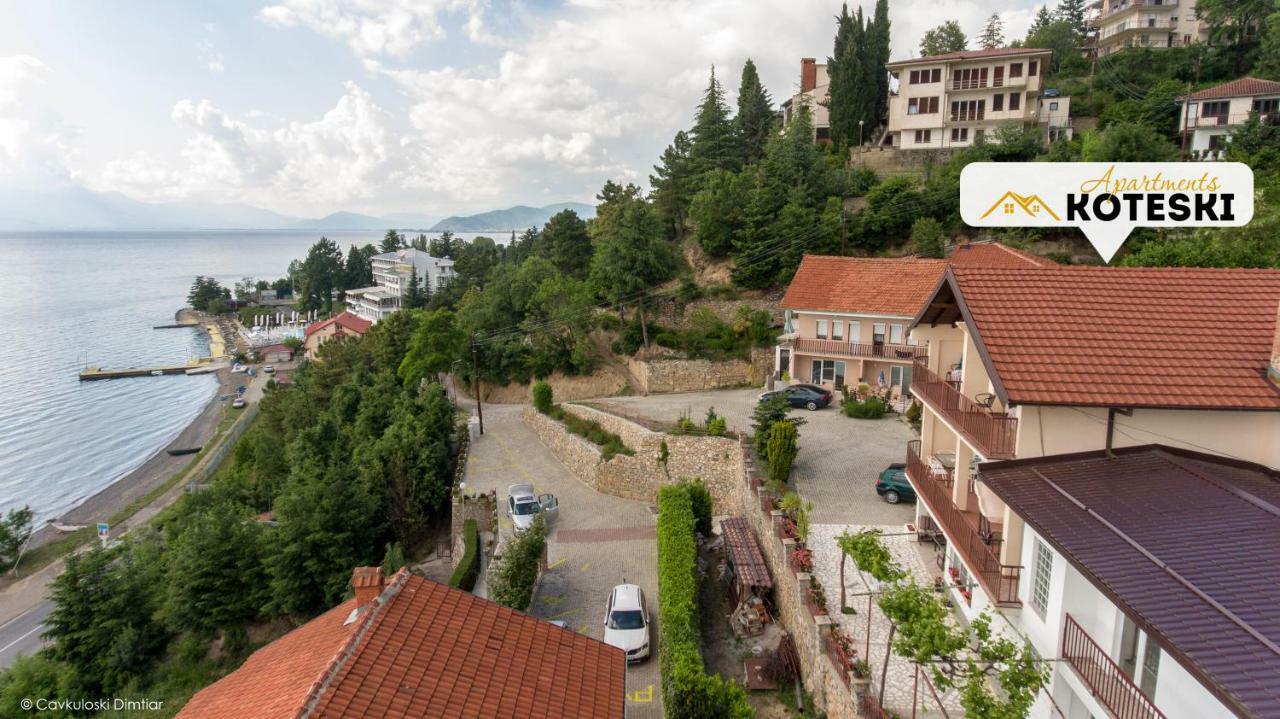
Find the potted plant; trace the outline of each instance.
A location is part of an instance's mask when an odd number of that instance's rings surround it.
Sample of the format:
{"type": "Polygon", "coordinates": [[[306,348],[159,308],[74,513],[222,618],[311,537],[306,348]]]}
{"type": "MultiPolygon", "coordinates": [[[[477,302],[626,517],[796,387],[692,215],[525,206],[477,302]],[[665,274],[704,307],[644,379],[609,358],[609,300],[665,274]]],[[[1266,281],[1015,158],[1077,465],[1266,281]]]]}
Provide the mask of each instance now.
{"type": "Polygon", "coordinates": [[[804,548],[800,548],[792,551],[790,557],[792,567],[794,571],[808,573],[812,572],[813,563],[811,550],[804,548]]]}
{"type": "Polygon", "coordinates": [[[825,592],[816,577],[810,576],[806,602],[811,612],[815,616],[827,615],[825,592]]]}

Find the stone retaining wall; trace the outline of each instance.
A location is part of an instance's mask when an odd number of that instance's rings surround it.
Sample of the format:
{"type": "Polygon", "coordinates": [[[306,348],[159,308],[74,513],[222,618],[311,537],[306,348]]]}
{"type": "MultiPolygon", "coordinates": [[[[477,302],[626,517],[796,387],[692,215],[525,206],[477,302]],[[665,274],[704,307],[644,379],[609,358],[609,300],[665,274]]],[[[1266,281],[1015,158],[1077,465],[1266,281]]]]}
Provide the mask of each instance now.
{"type": "Polygon", "coordinates": [[[626,359],[628,368],[641,385],[645,394],[699,391],[746,386],[763,386],[766,377],[773,369],[774,354],[772,348],[756,348],[751,354],[751,361],[735,360],[716,362],[707,360],[661,359],[644,361],[631,358],[626,359]]]}

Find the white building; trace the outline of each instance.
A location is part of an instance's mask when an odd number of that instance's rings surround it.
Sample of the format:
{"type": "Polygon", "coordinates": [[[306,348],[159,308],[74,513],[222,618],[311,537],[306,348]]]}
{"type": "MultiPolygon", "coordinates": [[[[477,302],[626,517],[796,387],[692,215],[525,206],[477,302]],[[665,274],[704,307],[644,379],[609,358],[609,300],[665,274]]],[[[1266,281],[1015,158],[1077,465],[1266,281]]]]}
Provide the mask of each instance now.
{"type": "Polygon", "coordinates": [[[1050,49],[1022,48],[994,48],[976,51],[961,51],[894,62],[886,64],[898,91],[890,96],[888,128],[880,143],[905,150],[960,148],[971,146],[1001,126],[1011,123],[1042,126],[1045,139],[1069,134],[1070,99],[1053,93],[1047,98],[1043,84],[1044,69],[1053,55],[1050,49]]]}
{"type": "Polygon", "coordinates": [[[1217,159],[1233,128],[1245,122],[1252,113],[1256,113],[1264,120],[1280,111],[1280,82],[1246,77],[1186,95],[1182,100],[1180,131],[1186,138],[1186,146],[1194,158],[1217,159]]]}
{"type": "Polygon", "coordinates": [[[437,291],[454,277],[453,260],[437,258],[415,248],[406,248],[396,251],[375,255],[372,259],[372,273],[375,284],[370,287],[348,290],[346,294],[349,310],[358,317],[375,323],[401,308],[401,298],[408,291],[411,275],[416,274],[422,288],[429,293],[437,291]]]}
{"type": "Polygon", "coordinates": [[[1207,40],[1207,27],[1197,17],[1194,0],[1101,0],[1096,12],[1090,19],[1090,25],[1094,32],[1095,51],[1100,58],[1130,47],[1165,48],[1183,46],[1207,40]]]}
{"type": "Polygon", "coordinates": [[[829,99],[829,80],[826,63],[817,63],[816,58],[801,58],[800,91],[782,103],[784,127],[799,115],[803,108],[807,108],[814,128],[815,140],[830,141],[830,125],[829,114],[826,104],[829,99]]]}

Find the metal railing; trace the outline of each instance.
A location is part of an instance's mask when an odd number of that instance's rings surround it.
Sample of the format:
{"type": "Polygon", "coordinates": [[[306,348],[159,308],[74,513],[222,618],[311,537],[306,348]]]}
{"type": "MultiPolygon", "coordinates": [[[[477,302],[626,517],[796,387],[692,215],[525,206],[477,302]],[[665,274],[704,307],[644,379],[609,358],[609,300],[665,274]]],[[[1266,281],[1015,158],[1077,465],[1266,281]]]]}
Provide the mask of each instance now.
{"type": "Polygon", "coordinates": [[[907,361],[927,357],[926,347],[900,344],[874,343],[857,343],[840,340],[810,339],[795,339],[792,348],[797,352],[857,357],[878,358],[907,361]]]}
{"type": "Polygon", "coordinates": [[[1164,715],[1130,678],[1068,613],[1065,618],[1063,637],[1062,655],[1092,692],[1095,698],[1103,704],[1116,719],[1164,719],[1164,715]]]}
{"type": "Polygon", "coordinates": [[[924,497],[935,522],[942,527],[949,536],[949,541],[976,571],[976,575],[993,602],[1005,606],[1019,606],[1018,590],[1021,566],[1002,564],[999,554],[1001,541],[995,540],[988,542],[952,499],[951,486],[928,466],[920,455],[920,440],[908,442],[906,462],[908,477],[919,496],[924,497]]]}
{"type": "Polygon", "coordinates": [[[1009,459],[1014,457],[1017,432],[1017,419],[992,413],[989,408],[979,405],[934,373],[921,360],[914,363],[911,390],[927,402],[932,409],[945,417],[951,425],[987,459],[1009,459]]]}

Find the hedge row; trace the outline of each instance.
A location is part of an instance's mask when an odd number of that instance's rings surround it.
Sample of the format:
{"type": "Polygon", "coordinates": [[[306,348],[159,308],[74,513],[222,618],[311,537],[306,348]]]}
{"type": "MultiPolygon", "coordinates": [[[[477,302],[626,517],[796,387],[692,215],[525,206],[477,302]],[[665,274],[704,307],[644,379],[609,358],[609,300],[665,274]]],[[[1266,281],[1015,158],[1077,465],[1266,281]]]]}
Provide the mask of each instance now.
{"type": "Polygon", "coordinates": [[[695,490],[689,483],[661,487],[658,497],[657,541],[658,545],[659,655],[665,715],[669,719],[742,719],[754,716],[742,687],[717,675],[707,675],[700,651],[701,635],[699,621],[697,554],[695,503],[695,490]]]}
{"type": "Polygon", "coordinates": [[[566,411],[558,405],[553,405],[547,414],[564,425],[568,431],[583,437],[602,448],[601,458],[606,461],[618,454],[630,456],[634,454],[633,450],[626,446],[621,437],[604,429],[598,422],[586,419],[566,411]]]}
{"type": "Polygon", "coordinates": [[[477,523],[473,518],[465,521],[463,530],[464,550],[462,559],[455,569],[449,581],[449,586],[471,592],[479,576],[480,566],[479,541],[477,523]]]}
{"type": "Polygon", "coordinates": [[[489,573],[487,586],[489,598],[494,602],[518,611],[527,611],[532,599],[546,545],[546,532],[545,515],[540,514],[535,516],[530,528],[512,538],[505,547],[501,564],[489,573]]]}

